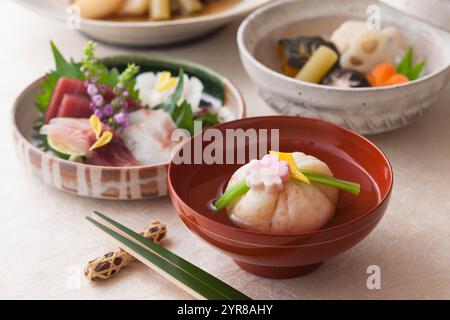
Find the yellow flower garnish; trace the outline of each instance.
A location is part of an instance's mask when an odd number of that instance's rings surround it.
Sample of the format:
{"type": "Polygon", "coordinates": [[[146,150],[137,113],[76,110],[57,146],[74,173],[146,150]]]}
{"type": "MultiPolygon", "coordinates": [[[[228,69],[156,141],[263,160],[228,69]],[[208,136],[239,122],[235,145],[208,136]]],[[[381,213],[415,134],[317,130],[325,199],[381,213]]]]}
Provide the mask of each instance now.
{"type": "Polygon", "coordinates": [[[95,133],[96,139],[99,139],[100,136],[102,131],[102,125],[101,121],[96,115],[92,115],[89,120],[90,125],[95,133]]]}
{"type": "Polygon", "coordinates": [[[91,151],[98,148],[102,147],[109,143],[112,140],[113,136],[112,132],[108,131],[103,132],[103,135],[102,132],[103,128],[101,120],[95,115],[92,115],[89,120],[90,125],[94,132],[95,133],[96,141],[89,149],[91,151]]]}
{"type": "Polygon", "coordinates": [[[112,140],[113,136],[112,132],[108,131],[104,131],[100,138],[98,138],[96,142],[91,146],[89,150],[91,151],[98,148],[102,147],[106,145],[112,140]]]}
{"type": "Polygon", "coordinates": [[[273,151],[269,151],[270,154],[278,157],[280,161],[284,161],[288,162],[290,168],[291,174],[293,178],[306,183],[311,184],[310,180],[303,174],[297,166],[293,157],[292,153],[286,153],[273,151]]]}
{"type": "Polygon", "coordinates": [[[160,73],[158,80],[155,87],[156,90],[161,92],[169,89],[177,85],[177,79],[176,77],[172,77],[170,72],[166,71],[160,73]]]}

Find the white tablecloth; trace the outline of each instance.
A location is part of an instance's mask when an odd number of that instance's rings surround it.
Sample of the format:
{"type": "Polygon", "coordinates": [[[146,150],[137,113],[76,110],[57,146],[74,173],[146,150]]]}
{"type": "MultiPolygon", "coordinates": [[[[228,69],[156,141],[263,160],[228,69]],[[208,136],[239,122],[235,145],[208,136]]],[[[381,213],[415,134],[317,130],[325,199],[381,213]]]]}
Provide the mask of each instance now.
{"type": "MultiPolygon", "coordinates": [[[[15,98],[23,88],[53,66],[49,45],[50,39],[54,40],[65,55],[80,59],[86,38],[77,32],[68,30],[64,23],[49,20],[28,12],[9,1],[0,1],[0,26],[1,42],[0,65],[2,73],[0,101],[1,171],[0,198],[0,298],[123,299],[190,299],[188,295],[142,264],[134,263],[112,280],[91,285],[83,278],[82,271],[87,261],[115,247],[108,238],[85,221],[84,217],[94,210],[102,211],[138,231],[151,220],[158,219],[167,224],[169,232],[167,247],[255,299],[313,299],[450,298],[450,96],[448,88],[438,103],[418,121],[407,128],[370,138],[386,152],[392,162],[395,172],[395,186],[390,207],[382,221],[372,234],[350,251],[329,261],[312,274],[297,279],[275,280],[259,278],[239,269],[230,259],[192,237],[178,218],[168,198],[154,200],[127,202],[102,201],[78,197],[53,190],[30,175],[16,156],[11,133],[10,111],[15,98]],[[368,290],[366,283],[368,276],[366,270],[371,264],[381,267],[381,290],[368,290]]],[[[176,57],[201,63],[216,70],[234,81],[240,88],[247,103],[249,116],[273,113],[258,96],[255,87],[242,68],[235,41],[238,22],[209,37],[190,44],[157,50],[143,49],[136,50],[99,45],[99,56],[130,52],[176,57]]]]}

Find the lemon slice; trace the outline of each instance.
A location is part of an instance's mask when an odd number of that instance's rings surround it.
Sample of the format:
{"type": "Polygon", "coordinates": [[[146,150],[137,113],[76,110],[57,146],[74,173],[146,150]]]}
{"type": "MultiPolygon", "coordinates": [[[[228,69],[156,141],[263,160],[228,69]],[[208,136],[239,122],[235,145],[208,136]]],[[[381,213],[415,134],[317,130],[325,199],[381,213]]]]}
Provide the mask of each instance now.
{"type": "Polygon", "coordinates": [[[86,153],[82,150],[77,149],[67,144],[62,141],[55,140],[50,137],[52,136],[47,136],[47,143],[51,150],[66,157],[76,159],[80,158],[86,155],[86,153]]]}

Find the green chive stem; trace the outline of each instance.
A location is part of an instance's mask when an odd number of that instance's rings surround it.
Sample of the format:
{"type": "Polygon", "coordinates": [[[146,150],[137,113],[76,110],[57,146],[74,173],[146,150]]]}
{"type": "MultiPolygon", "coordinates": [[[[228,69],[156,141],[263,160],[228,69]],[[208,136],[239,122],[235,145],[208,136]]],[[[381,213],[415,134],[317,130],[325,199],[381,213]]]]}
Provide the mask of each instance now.
{"type": "Polygon", "coordinates": [[[240,197],[246,194],[250,189],[250,187],[246,184],[245,180],[242,180],[237,183],[224,192],[225,193],[218,198],[213,204],[217,210],[221,210],[226,208],[227,206],[233,202],[237,201],[240,197]]]}
{"type": "Polygon", "coordinates": [[[302,173],[313,183],[323,184],[337,188],[351,193],[355,195],[360,195],[360,186],[359,184],[343,180],[337,179],[333,177],[323,174],[307,170],[301,170],[302,173]]]}

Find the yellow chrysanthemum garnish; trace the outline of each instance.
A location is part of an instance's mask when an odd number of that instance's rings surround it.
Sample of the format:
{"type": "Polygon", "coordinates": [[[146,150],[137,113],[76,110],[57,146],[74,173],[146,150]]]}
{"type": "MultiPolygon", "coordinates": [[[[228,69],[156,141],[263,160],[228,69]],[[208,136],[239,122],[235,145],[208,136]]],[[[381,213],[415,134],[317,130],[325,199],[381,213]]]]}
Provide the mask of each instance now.
{"type": "Polygon", "coordinates": [[[105,131],[97,141],[91,146],[89,150],[91,151],[97,149],[106,145],[112,140],[113,136],[113,134],[109,131],[105,131]]]}
{"type": "Polygon", "coordinates": [[[90,125],[95,133],[96,139],[99,139],[102,131],[102,123],[100,119],[95,115],[92,115],[89,120],[90,125]]]}
{"type": "Polygon", "coordinates": [[[171,73],[167,71],[165,71],[160,73],[158,80],[155,86],[155,90],[160,91],[164,91],[176,86],[177,84],[177,79],[176,77],[172,77],[171,73]]]}
{"type": "Polygon", "coordinates": [[[95,133],[96,141],[89,149],[91,151],[97,149],[106,145],[112,140],[113,136],[112,132],[108,131],[106,131],[102,133],[103,128],[101,120],[95,115],[92,115],[89,120],[90,125],[94,132],[95,133]]]}
{"type": "Polygon", "coordinates": [[[273,151],[269,151],[270,154],[278,157],[280,161],[284,161],[288,162],[290,168],[291,174],[293,178],[306,183],[311,184],[310,180],[303,174],[297,166],[293,157],[292,153],[288,153],[273,151]]]}

